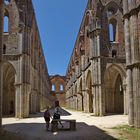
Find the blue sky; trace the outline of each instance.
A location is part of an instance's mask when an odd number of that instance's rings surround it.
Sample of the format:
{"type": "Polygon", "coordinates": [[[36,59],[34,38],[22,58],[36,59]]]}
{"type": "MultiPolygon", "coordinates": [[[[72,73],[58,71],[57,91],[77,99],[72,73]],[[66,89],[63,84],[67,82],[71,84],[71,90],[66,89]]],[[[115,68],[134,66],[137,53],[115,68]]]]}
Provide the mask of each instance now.
{"type": "Polygon", "coordinates": [[[32,0],[34,5],[35,12],[41,39],[44,52],[47,65],[48,69],[50,75],[55,74],[65,75],[68,63],[69,63],[70,58],[76,39],[80,26],[83,16],[87,4],[87,0],[32,0]]]}

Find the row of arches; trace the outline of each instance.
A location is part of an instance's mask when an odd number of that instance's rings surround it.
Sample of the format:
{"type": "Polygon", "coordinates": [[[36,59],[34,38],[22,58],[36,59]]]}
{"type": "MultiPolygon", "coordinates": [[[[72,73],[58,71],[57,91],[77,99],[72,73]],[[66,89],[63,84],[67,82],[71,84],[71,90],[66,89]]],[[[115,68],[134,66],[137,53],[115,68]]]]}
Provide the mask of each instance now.
{"type": "MultiPolygon", "coordinates": [[[[5,61],[2,66],[3,70],[3,97],[2,101],[3,111],[3,116],[9,116],[18,117],[20,116],[15,116],[22,110],[19,110],[21,98],[19,95],[19,88],[17,84],[17,76],[18,74],[17,69],[16,69],[14,64],[12,64],[12,62],[5,61]]],[[[25,103],[29,105],[29,113],[34,113],[38,111],[40,111],[40,103],[43,103],[47,101],[41,101],[44,99],[41,96],[31,90],[29,92],[29,98],[28,96],[29,101],[25,103]]],[[[23,102],[23,99],[22,100],[23,102]]]]}
{"type": "Polygon", "coordinates": [[[75,70],[76,72],[76,65],[78,65],[78,72],[80,73],[84,66],[83,65],[84,63],[89,65],[91,57],[96,57],[97,55],[101,55],[98,53],[105,53],[101,50],[100,52],[97,52],[97,51],[102,48],[97,48],[96,43],[97,38],[98,34],[100,36],[99,30],[101,30],[102,38],[103,39],[101,41],[103,46],[103,40],[104,42],[105,48],[107,53],[103,55],[115,57],[120,55],[122,58],[121,52],[123,52],[124,48],[122,44],[120,43],[124,43],[123,36],[122,37],[123,29],[123,25],[122,20],[120,20],[121,15],[122,17],[122,12],[116,2],[109,2],[102,12],[100,11],[101,9],[100,5],[96,10],[96,6],[95,8],[86,10],[82,25],[77,39],[78,40],[73,52],[68,69],[67,75],[69,79],[71,75],[71,71],[73,71],[73,67],[75,67],[74,71],[75,70]],[[120,14],[118,15],[116,17],[116,14],[120,14]],[[92,42],[91,44],[92,40],[94,40],[93,43],[92,42]],[[94,31],[97,29],[97,32],[94,31]],[[84,61],[83,59],[84,57],[84,61]]]}
{"type": "Polygon", "coordinates": [[[14,0],[4,0],[2,15],[4,20],[3,33],[3,46],[2,50],[3,56],[3,61],[5,61],[3,67],[3,89],[4,93],[3,100],[3,115],[14,115],[19,118],[22,117],[28,117],[30,113],[34,113],[43,109],[48,105],[52,105],[51,100],[49,97],[50,95],[49,78],[48,71],[46,66],[40,39],[36,21],[34,15],[32,11],[33,10],[33,6],[31,1],[22,2],[18,2],[14,0]],[[32,13],[32,19],[30,19],[30,13],[32,13]],[[22,30],[26,28],[26,31],[22,30]],[[30,10],[27,8],[30,7],[30,10]]]}
{"type": "Polygon", "coordinates": [[[124,70],[119,66],[115,65],[112,65],[106,69],[103,82],[101,86],[102,87],[101,96],[100,93],[98,90],[96,85],[94,85],[93,80],[94,77],[92,76],[93,74],[91,70],[88,71],[85,80],[85,82],[81,77],[78,85],[76,82],[75,86],[70,87],[73,89],[69,89],[69,98],[67,98],[67,102],[68,106],[77,110],[86,111],[86,112],[95,113],[95,112],[99,106],[103,106],[104,114],[101,115],[104,115],[110,113],[124,114],[124,108],[127,108],[127,106],[124,101],[126,97],[124,88],[125,84],[125,79],[126,75],[124,70]],[[101,100],[102,102],[96,101],[99,100],[102,98],[101,100]],[[104,103],[104,107],[103,105],[104,103]]]}

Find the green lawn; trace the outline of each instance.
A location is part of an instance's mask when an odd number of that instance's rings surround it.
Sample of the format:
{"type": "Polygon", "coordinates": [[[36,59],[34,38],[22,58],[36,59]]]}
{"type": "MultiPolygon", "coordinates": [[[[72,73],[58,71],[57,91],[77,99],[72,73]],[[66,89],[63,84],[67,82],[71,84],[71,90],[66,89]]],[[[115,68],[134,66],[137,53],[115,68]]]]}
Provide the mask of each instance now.
{"type": "Polygon", "coordinates": [[[131,127],[127,125],[123,125],[123,126],[114,127],[113,129],[119,130],[118,131],[121,136],[119,140],[140,140],[140,129],[131,127]]]}

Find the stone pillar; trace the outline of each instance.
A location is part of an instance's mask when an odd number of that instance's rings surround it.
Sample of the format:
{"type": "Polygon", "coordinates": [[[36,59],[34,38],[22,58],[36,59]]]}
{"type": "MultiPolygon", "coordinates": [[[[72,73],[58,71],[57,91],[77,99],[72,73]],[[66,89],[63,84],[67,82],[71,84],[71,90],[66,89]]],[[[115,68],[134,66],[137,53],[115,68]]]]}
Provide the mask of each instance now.
{"type": "Polygon", "coordinates": [[[3,0],[0,0],[0,130],[2,126],[2,105],[3,91],[3,78],[2,75],[3,77],[2,66],[2,55],[3,41],[3,0]]]}
{"type": "Polygon", "coordinates": [[[29,101],[30,87],[31,89],[30,85],[26,84],[23,84],[23,83],[19,85],[15,85],[16,89],[16,103],[15,107],[16,109],[15,116],[18,118],[25,118],[29,116],[29,101]]]}
{"type": "Polygon", "coordinates": [[[19,73],[20,81],[19,79],[18,83],[15,83],[16,91],[16,103],[15,107],[16,109],[15,116],[19,118],[25,118],[29,116],[29,96],[31,92],[30,77],[30,72],[29,68],[30,70],[29,60],[31,60],[27,57],[29,56],[23,55],[22,57],[21,55],[20,62],[20,67],[19,65],[20,75],[19,73]]]}
{"type": "Polygon", "coordinates": [[[20,115],[20,111],[21,105],[20,107],[19,102],[21,101],[20,97],[21,99],[20,94],[20,84],[15,84],[16,93],[15,98],[16,99],[15,102],[15,117],[17,117],[17,119],[20,115]]]}
{"type": "Polygon", "coordinates": [[[125,43],[126,57],[126,65],[132,64],[131,63],[131,54],[130,41],[130,37],[129,24],[129,20],[126,18],[124,22],[125,38],[125,43]]]}
{"type": "Polygon", "coordinates": [[[95,85],[95,89],[96,97],[96,114],[98,117],[99,113],[99,96],[98,87],[99,86],[95,85]]]}
{"type": "Polygon", "coordinates": [[[140,78],[140,63],[139,38],[140,34],[139,36],[139,15],[140,11],[139,9],[140,5],[137,5],[136,7],[136,1],[134,0],[133,1],[123,0],[124,18],[125,37],[126,54],[127,78],[127,91],[129,95],[129,124],[133,126],[140,127],[140,100],[139,98],[140,94],[139,90],[140,84],[139,82],[140,78]]]}
{"type": "Polygon", "coordinates": [[[93,101],[93,112],[95,116],[96,114],[96,91],[94,83],[95,85],[95,72],[94,74],[95,70],[95,60],[94,58],[91,62],[92,72],[91,74],[92,78],[92,87],[93,101]]]}
{"type": "Polygon", "coordinates": [[[95,56],[94,52],[95,54],[95,49],[94,51],[95,45],[94,46],[95,42],[95,37],[94,39],[93,34],[90,34],[89,38],[90,36],[90,59],[91,59],[95,56]]]}
{"type": "MultiPolygon", "coordinates": [[[[139,47],[139,51],[140,49],[140,11],[138,14],[138,37],[139,47]]],[[[140,1],[139,2],[140,4],[140,1]]]]}
{"type": "Polygon", "coordinates": [[[123,85],[123,89],[124,99],[124,115],[127,115],[128,113],[128,95],[126,91],[126,85],[123,85]]]}
{"type": "Polygon", "coordinates": [[[99,97],[98,99],[99,101],[98,107],[99,105],[99,110],[98,114],[102,116],[103,114],[103,99],[101,87],[101,60],[100,55],[101,57],[101,52],[100,37],[100,28],[98,28],[96,32],[97,36],[97,54],[98,58],[97,65],[97,83],[98,87],[97,85],[99,97]]]}
{"type": "Polygon", "coordinates": [[[96,90],[95,86],[91,89],[93,89],[93,110],[95,117],[97,115],[96,106],[96,90]]]}
{"type": "Polygon", "coordinates": [[[140,78],[140,65],[139,67],[134,69],[135,71],[135,77],[133,83],[134,83],[133,87],[134,101],[134,126],[140,128],[140,94],[139,90],[140,84],[139,82],[140,78]],[[136,81],[136,85],[135,83],[136,81]]]}
{"type": "Polygon", "coordinates": [[[84,62],[85,56],[83,55],[81,55],[81,69],[84,69],[85,66],[84,62]]]}
{"type": "Polygon", "coordinates": [[[124,14],[128,13],[128,1],[127,0],[123,0],[123,6],[124,14]]]}
{"type": "MultiPolygon", "coordinates": [[[[129,124],[132,125],[133,125],[134,121],[134,117],[133,106],[134,102],[133,104],[133,96],[132,89],[133,91],[132,86],[132,74],[131,69],[127,69],[127,90],[129,97],[129,112],[128,110],[129,116],[129,124]]],[[[130,39],[130,35],[129,24],[129,20],[126,18],[124,22],[125,36],[125,42],[126,58],[126,65],[130,65],[131,63],[131,56],[132,58],[131,54],[130,39]]]]}
{"type": "Polygon", "coordinates": [[[78,76],[79,64],[78,66],[79,62],[77,61],[75,66],[75,70],[76,76],[78,76]]]}
{"type": "Polygon", "coordinates": [[[137,15],[132,15],[130,18],[130,25],[128,26],[131,26],[130,30],[130,34],[131,48],[131,53],[132,63],[134,63],[138,61],[139,59],[139,55],[138,40],[138,30],[137,25],[138,27],[137,15]]]}
{"type": "Polygon", "coordinates": [[[84,112],[89,112],[89,98],[88,91],[84,91],[84,112]]]}

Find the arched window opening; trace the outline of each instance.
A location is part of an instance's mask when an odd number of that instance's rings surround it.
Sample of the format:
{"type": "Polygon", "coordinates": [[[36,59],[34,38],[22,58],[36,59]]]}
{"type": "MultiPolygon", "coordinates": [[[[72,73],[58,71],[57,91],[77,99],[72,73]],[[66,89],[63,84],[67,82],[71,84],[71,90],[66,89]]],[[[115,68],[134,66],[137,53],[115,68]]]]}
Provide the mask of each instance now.
{"type": "Polygon", "coordinates": [[[4,19],[4,32],[9,32],[9,20],[8,16],[5,16],[4,19]]]}
{"type": "Polygon", "coordinates": [[[60,85],[60,91],[63,91],[63,85],[60,85]]]}
{"type": "Polygon", "coordinates": [[[10,0],[4,0],[5,5],[8,5],[10,2],[10,0]]]}
{"type": "Polygon", "coordinates": [[[6,54],[6,45],[4,43],[3,48],[3,54],[6,54]]]}
{"type": "Polygon", "coordinates": [[[111,42],[115,41],[114,35],[115,37],[114,33],[114,29],[112,24],[110,22],[109,27],[109,37],[111,42]]]}
{"type": "Polygon", "coordinates": [[[52,91],[55,91],[55,87],[56,86],[52,85],[52,91]]]}
{"type": "Polygon", "coordinates": [[[117,31],[117,21],[115,19],[111,19],[113,20],[110,20],[109,25],[109,38],[110,42],[114,42],[117,41],[117,35],[116,37],[117,31]]]}

